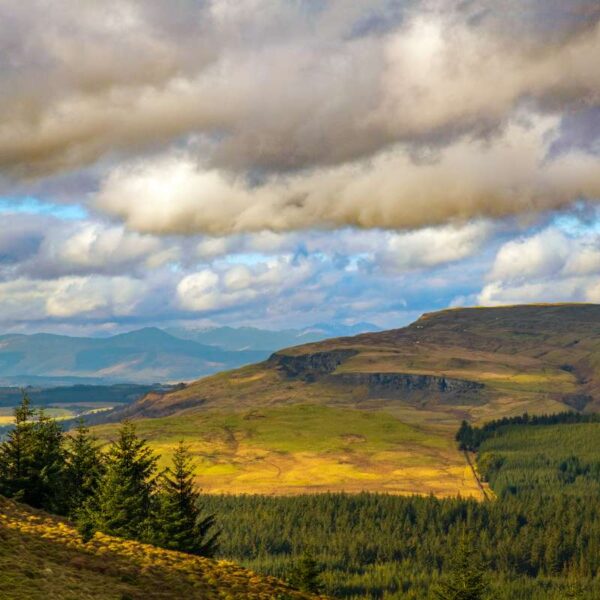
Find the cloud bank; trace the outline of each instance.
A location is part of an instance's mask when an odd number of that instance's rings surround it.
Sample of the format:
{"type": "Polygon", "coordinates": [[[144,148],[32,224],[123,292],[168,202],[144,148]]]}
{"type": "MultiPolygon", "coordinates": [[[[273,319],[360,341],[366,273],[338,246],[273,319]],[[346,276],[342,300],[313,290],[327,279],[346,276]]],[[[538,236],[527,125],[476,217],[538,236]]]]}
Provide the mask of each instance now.
{"type": "Polygon", "coordinates": [[[58,10],[39,0],[28,0],[0,10],[0,38],[3,42],[0,108],[5,117],[0,125],[0,168],[7,183],[103,164],[97,185],[89,190],[95,208],[141,232],[223,234],[265,230],[285,231],[317,227],[412,228],[483,216],[494,217],[560,208],[580,198],[595,200],[600,194],[597,145],[566,132],[564,123],[577,122],[580,131],[597,128],[600,91],[600,9],[596,2],[577,0],[568,4],[533,0],[468,3],[424,0],[409,2],[296,2],[211,0],[180,3],[121,0],[98,4],[61,0],[58,10]]]}

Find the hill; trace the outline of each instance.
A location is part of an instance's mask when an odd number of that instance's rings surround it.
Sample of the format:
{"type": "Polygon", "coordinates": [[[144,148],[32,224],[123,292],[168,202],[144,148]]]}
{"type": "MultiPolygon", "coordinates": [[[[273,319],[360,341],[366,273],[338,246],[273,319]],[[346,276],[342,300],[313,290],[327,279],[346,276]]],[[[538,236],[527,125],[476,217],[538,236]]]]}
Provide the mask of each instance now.
{"type": "Polygon", "coordinates": [[[175,382],[192,379],[221,370],[234,368],[266,357],[267,353],[263,351],[231,351],[189,340],[180,339],[156,328],[147,328],[105,338],[73,337],[40,333],[32,335],[11,334],[0,336],[0,384],[9,385],[66,385],[80,383],[92,384],[118,382],[152,383],[159,382],[175,382]]]}
{"type": "MultiPolygon", "coordinates": [[[[481,491],[465,456],[456,449],[453,436],[462,418],[476,423],[510,415],[570,410],[593,411],[600,406],[600,306],[572,304],[457,309],[427,314],[410,326],[400,329],[329,340],[280,350],[264,362],[211,376],[166,394],[149,394],[116,414],[139,419],[138,428],[167,460],[178,438],[188,441],[200,464],[198,482],[208,491],[283,493],[362,490],[481,497],[481,491]]],[[[101,438],[112,439],[115,427],[107,425],[96,429],[101,438]]]]}
{"type": "Polygon", "coordinates": [[[566,304],[454,309],[427,314],[406,328],[335,339],[294,347],[276,352],[265,362],[200,380],[172,393],[160,396],[150,394],[136,403],[131,414],[137,416],[159,416],[208,407],[273,405],[295,402],[299,399],[369,408],[404,405],[416,409],[434,409],[453,414],[457,418],[465,416],[484,421],[491,414],[521,413],[528,409],[551,411],[571,407],[577,410],[594,410],[600,406],[600,305],[566,304]]]}
{"type": "Polygon", "coordinates": [[[0,497],[0,597],[6,600],[56,600],[125,600],[196,599],[201,600],[245,598],[259,600],[307,600],[315,596],[293,590],[281,581],[272,577],[257,575],[230,562],[207,559],[98,534],[85,545],[75,530],[65,521],[0,497]]]}

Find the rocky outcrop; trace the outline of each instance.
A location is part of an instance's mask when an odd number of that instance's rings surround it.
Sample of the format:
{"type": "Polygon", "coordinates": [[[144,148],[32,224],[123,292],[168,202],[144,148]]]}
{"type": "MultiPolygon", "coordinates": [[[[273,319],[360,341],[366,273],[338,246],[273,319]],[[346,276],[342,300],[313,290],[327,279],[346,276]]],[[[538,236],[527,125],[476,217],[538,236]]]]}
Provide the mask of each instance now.
{"type": "Polygon", "coordinates": [[[335,373],[339,366],[359,352],[353,349],[338,349],[338,350],[292,355],[274,353],[269,360],[288,378],[312,382],[319,380],[325,380],[336,385],[357,387],[362,386],[366,387],[370,397],[390,398],[401,397],[420,392],[427,394],[460,395],[476,392],[484,387],[481,383],[472,381],[425,374],[412,374],[392,372],[349,372],[335,373]]]}
{"type": "Polygon", "coordinates": [[[478,382],[424,374],[388,373],[342,373],[331,377],[337,382],[346,385],[366,385],[371,396],[384,397],[395,397],[404,396],[416,392],[424,392],[440,394],[461,394],[473,392],[483,389],[484,385],[478,382]]]}
{"type": "Polygon", "coordinates": [[[288,355],[279,353],[275,353],[270,357],[269,362],[274,363],[287,377],[311,382],[323,377],[332,373],[344,362],[358,353],[355,349],[340,349],[337,350],[303,354],[299,355],[288,355]]]}

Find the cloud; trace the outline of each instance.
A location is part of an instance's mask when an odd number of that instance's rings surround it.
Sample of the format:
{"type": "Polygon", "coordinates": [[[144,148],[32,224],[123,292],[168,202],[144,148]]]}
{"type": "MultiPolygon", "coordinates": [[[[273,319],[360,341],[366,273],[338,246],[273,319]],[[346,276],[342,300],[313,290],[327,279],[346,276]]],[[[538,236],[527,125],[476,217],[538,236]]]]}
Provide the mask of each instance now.
{"type": "Polygon", "coordinates": [[[549,214],[600,200],[599,105],[600,6],[593,0],[445,0],[300,2],[209,0],[183,2],[116,0],[94,3],[65,0],[51,6],[43,0],[25,0],[0,7],[0,191],[0,320],[64,325],[94,321],[102,327],[196,319],[242,323],[280,323],[367,318],[392,326],[405,315],[448,305],[453,298],[490,303],[532,299],[596,299],[598,250],[591,222],[577,232],[549,223],[549,214]],[[26,214],[16,214],[15,197],[26,214]]]}
{"type": "Polygon", "coordinates": [[[345,227],[410,229],[482,217],[497,218],[515,214],[533,214],[570,205],[577,198],[600,198],[600,171],[597,157],[575,150],[550,159],[546,158],[547,146],[557,124],[556,119],[548,117],[512,123],[494,143],[466,138],[439,152],[436,160],[415,162],[401,150],[387,151],[365,162],[314,170],[308,173],[273,176],[256,185],[244,178],[213,169],[201,169],[187,153],[177,153],[119,166],[106,178],[95,200],[97,208],[124,221],[129,228],[153,234],[184,234],[203,233],[223,235],[262,230],[285,231],[315,227],[345,227]]]}
{"type": "MultiPolygon", "coordinates": [[[[38,0],[27,0],[0,15],[5,46],[1,86],[0,167],[7,178],[63,171],[95,163],[100,157],[127,158],[167,148],[167,155],[185,146],[190,162],[170,167],[167,176],[175,185],[185,177],[195,196],[225,197],[234,217],[239,206],[245,208],[237,227],[283,229],[308,223],[383,226],[392,201],[403,205],[407,191],[385,181],[386,197],[360,198],[364,213],[379,212],[378,217],[363,218],[343,207],[328,208],[336,194],[349,194],[366,179],[379,179],[383,162],[419,185],[436,169],[421,162],[439,162],[443,174],[450,154],[480,151],[476,139],[500,147],[508,142],[505,129],[525,113],[538,120],[549,114],[555,119],[597,105],[600,80],[596,62],[600,49],[600,13],[595,2],[573,1],[567,9],[553,2],[503,0],[483,3],[475,10],[472,3],[420,1],[392,11],[388,2],[328,2],[311,9],[306,2],[285,3],[263,0],[242,5],[223,0],[184,3],[112,1],[102,7],[66,0],[54,11],[38,0]],[[310,215],[293,207],[308,202],[310,215]],[[269,219],[258,213],[268,209],[275,213],[269,219]],[[296,171],[291,181],[277,178],[296,171]],[[364,26],[384,20],[388,26],[364,26]],[[271,196],[284,193],[282,202],[271,196]],[[247,204],[259,204],[255,212],[247,204]]],[[[114,197],[152,177],[150,162],[131,173],[110,176],[99,203],[117,215],[127,212],[114,197]]],[[[522,181],[508,181],[504,190],[492,196],[498,213],[527,209],[530,196],[522,181]],[[512,195],[510,184],[521,184],[512,195]]],[[[191,204],[187,191],[174,191],[167,222],[177,221],[191,204]]],[[[535,194],[541,194],[548,171],[539,157],[526,175],[535,194]]],[[[483,196],[498,183],[489,167],[478,175],[476,189],[465,192],[483,196]]],[[[458,205],[451,187],[445,218],[467,215],[470,201],[458,205]]],[[[563,195],[572,197],[580,192],[575,182],[564,173],[555,173],[563,195]]],[[[222,224],[210,225],[212,204],[204,199],[207,217],[194,219],[202,231],[224,231],[222,224]]],[[[454,179],[474,179],[469,162],[454,160],[454,179]]],[[[390,226],[410,226],[414,219],[400,219],[394,210],[390,226]]],[[[138,214],[131,222],[147,222],[138,214]]],[[[487,150],[490,160],[498,149],[487,150]]]]}
{"type": "MultiPolygon", "coordinates": [[[[321,270],[315,260],[307,260],[293,261],[290,257],[281,256],[270,261],[248,266],[239,264],[222,268],[205,269],[188,275],[181,280],[177,286],[177,295],[180,306],[186,310],[196,312],[206,312],[220,310],[234,306],[238,308],[261,301],[268,302],[280,302],[282,298],[292,299],[292,306],[297,300],[298,286],[303,286],[305,292],[309,290],[308,282],[321,270]]],[[[320,286],[324,283],[321,279],[320,286]]]]}
{"type": "Polygon", "coordinates": [[[82,316],[98,318],[107,318],[132,314],[145,290],[142,283],[126,277],[110,278],[98,276],[94,277],[65,277],[50,281],[40,280],[18,279],[0,283],[0,312],[2,316],[0,322],[37,321],[55,318],[62,319],[82,316]]]}
{"type": "Polygon", "coordinates": [[[375,253],[374,262],[382,269],[400,272],[429,268],[461,260],[472,256],[492,234],[493,228],[490,223],[481,222],[467,224],[463,227],[448,226],[436,228],[427,228],[402,234],[389,234],[385,248],[375,253]]]}
{"type": "Polygon", "coordinates": [[[479,303],[487,305],[556,301],[569,301],[600,302],[600,235],[596,232],[586,232],[579,235],[569,235],[553,225],[539,232],[508,242],[501,247],[497,254],[487,282],[478,296],[479,303]]]}
{"type": "Polygon", "coordinates": [[[91,274],[126,275],[156,269],[168,264],[178,263],[184,253],[185,243],[126,231],[123,226],[88,220],[75,221],[40,215],[17,214],[3,214],[0,235],[0,280],[3,273],[15,277],[24,276],[30,278],[51,279],[68,275],[87,275],[91,274]]]}

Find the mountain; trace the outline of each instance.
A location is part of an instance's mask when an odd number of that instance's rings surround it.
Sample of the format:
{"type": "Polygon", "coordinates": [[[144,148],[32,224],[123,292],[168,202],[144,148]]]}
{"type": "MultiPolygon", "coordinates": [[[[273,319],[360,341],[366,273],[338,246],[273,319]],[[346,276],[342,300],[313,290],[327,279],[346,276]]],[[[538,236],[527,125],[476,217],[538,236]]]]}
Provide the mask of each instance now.
{"type": "Polygon", "coordinates": [[[227,598],[308,600],[317,596],[297,591],[276,578],[258,575],[231,562],[213,560],[158,548],[133,541],[98,534],[85,544],[74,528],[64,520],[0,497],[0,597],[6,600],[44,600],[52,598],[67,600],[98,599],[164,600],[178,598],[187,598],[191,600],[214,600],[227,598]]]}
{"type": "Polygon", "coordinates": [[[485,406],[502,411],[508,402],[513,409],[559,409],[594,410],[600,408],[600,305],[566,304],[454,309],[424,315],[406,328],[327,340],[276,351],[267,361],[226,374],[219,374],[188,385],[178,391],[158,397],[148,396],[131,407],[141,415],[178,413],[182,401],[188,411],[194,408],[194,398],[204,407],[221,407],[231,404],[253,406],[297,401],[299,396],[309,399],[363,407],[401,403],[417,408],[456,407],[455,414],[483,415],[485,406]]]}
{"type": "Polygon", "coordinates": [[[353,335],[365,332],[378,330],[378,327],[372,324],[361,322],[351,326],[341,325],[330,325],[321,323],[301,329],[268,330],[251,327],[216,327],[201,329],[172,328],[166,329],[167,333],[182,339],[186,339],[232,351],[251,350],[270,352],[289,346],[312,342],[334,337],[353,335]]]}
{"type": "MultiPolygon", "coordinates": [[[[208,491],[284,493],[363,490],[481,497],[482,491],[467,458],[455,448],[454,435],[462,418],[478,423],[507,415],[566,411],[595,411],[600,409],[600,305],[566,304],[454,309],[427,314],[408,327],[306,344],[274,352],[266,361],[202,379],[166,394],[149,394],[112,416],[136,418],[142,434],[166,456],[177,439],[188,439],[202,464],[197,473],[199,484],[208,491]]],[[[97,434],[107,439],[114,437],[114,426],[97,427],[97,434]]]]}
{"type": "Polygon", "coordinates": [[[254,350],[229,351],[221,348],[175,337],[157,328],[147,328],[105,338],[85,338],[40,333],[32,335],[12,334],[0,336],[0,385],[67,385],[77,383],[96,384],[100,383],[131,382],[144,383],[177,381],[194,379],[220,370],[233,368],[265,358],[268,353],[254,350]]]}

